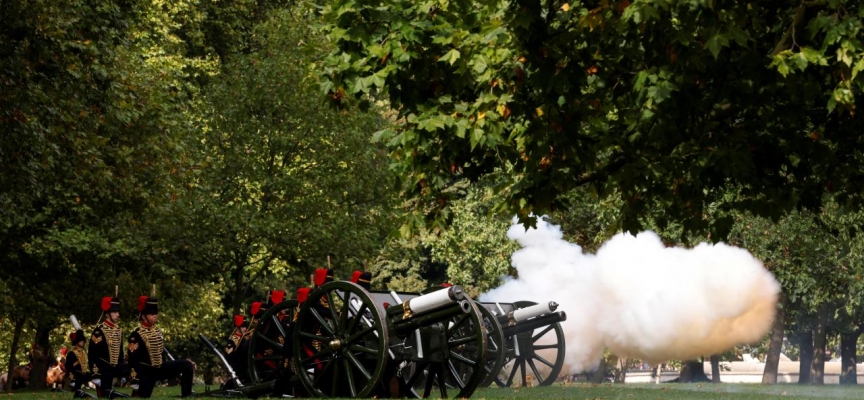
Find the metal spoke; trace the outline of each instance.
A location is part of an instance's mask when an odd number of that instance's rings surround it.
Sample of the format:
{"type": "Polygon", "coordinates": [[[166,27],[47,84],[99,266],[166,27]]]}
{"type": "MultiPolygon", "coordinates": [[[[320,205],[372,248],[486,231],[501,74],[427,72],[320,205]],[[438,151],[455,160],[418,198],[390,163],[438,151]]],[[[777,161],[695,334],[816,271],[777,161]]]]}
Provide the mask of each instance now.
{"type": "Polygon", "coordinates": [[[329,335],[335,336],[334,331],[329,322],[324,319],[317,310],[313,308],[309,308],[309,311],[317,321],[324,330],[326,330],[329,335]]]}
{"type": "Polygon", "coordinates": [[[527,381],[527,372],[526,363],[524,359],[520,359],[519,361],[521,369],[522,386],[526,386],[525,385],[527,381]]]}
{"type": "Polygon", "coordinates": [[[365,318],[364,314],[368,307],[365,302],[361,302],[360,309],[356,310],[354,318],[351,322],[350,326],[345,331],[349,333],[356,330],[359,322],[365,318]]]}
{"type": "Polygon", "coordinates": [[[278,319],[277,314],[278,313],[274,313],[271,317],[272,321],[271,323],[275,325],[279,331],[279,333],[283,338],[287,336],[287,334],[284,329],[282,325],[281,320],[278,319]]]}
{"type": "Polygon", "coordinates": [[[376,355],[379,353],[374,349],[359,345],[350,345],[348,350],[356,351],[369,354],[376,355]]]}
{"type": "Polygon", "coordinates": [[[531,355],[534,358],[550,367],[554,367],[554,363],[552,363],[544,358],[535,353],[531,355]]]}
{"type": "Polygon", "coordinates": [[[546,345],[537,345],[533,346],[534,350],[555,349],[556,349],[560,346],[557,344],[550,344],[546,345]]]}
{"type": "MultiPolygon", "coordinates": [[[[325,356],[326,356],[332,353],[329,349],[325,349],[318,352],[305,358],[300,359],[299,361],[300,365],[304,365],[310,360],[311,360],[325,356]]],[[[318,360],[313,362],[317,364],[321,362],[321,360],[318,360]]]]}
{"type": "Polygon", "coordinates": [[[465,337],[449,341],[448,344],[449,347],[453,347],[474,342],[477,340],[477,336],[467,336],[469,337],[465,337]]]}
{"type": "Polygon", "coordinates": [[[313,334],[306,332],[302,332],[302,331],[298,334],[302,337],[309,338],[314,340],[323,341],[328,341],[330,338],[313,334]]]}
{"type": "Polygon", "coordinates": [[[552,324],[545,327],[541,332],[537,334],[532,337],[532,343],[537,341],[540,338],[551,330],[556,325],[552,324]]]}
{"type": "Polygon", "coordinates": [[[466,313],[458,317],[458,319],[453,323],[452,327],[448,328],[448,339],[458,330],[457,328],[459,327],[467,321],[470,315],[470,313],[466,313]]]}
{"type": "Polygon", "coordinates": [[[532,359],[528,359],[527,362],[535,376],[538,382],[538,384],[543,381],[542,380],[541,375],[537,368],[532,359]]]}
{"type": "Polygon", "coordinates": [[[263,335],[264,334],[257,333],[258,338],[267,342],[274,346],[276,346],[280,348],[281,349],[282,348],[282,344],[278,343],[278,342],[263,335]]]}
{"type": "Polygon", "coordinates": [[[455,359],[465,364],[471,365],[472,367],[477,365],[476,361],[470,359],[452,350],[450,352],[450,356],[455,359]]]}
{"type": "Polygon", "coordinates": [[[460,389],[464,389],[465,388],[465,384],[460,377],[458,372],[452,362],[448,362],[447,364],[449,368],[450,374],[456,383],[456,384],[460,389]]]}
{"type": "Polygon", "coordinates": [[[348,359],[355,367],[367,380],[371,380],[371,375],[358,359],[357,359],[355,355],[349,352],[350,353],[346,353],[348,359]]]}
{"type": "Polygon", "coordinates": [[[362,330],[353,334],[349,337],[348,336],[347,341],[348,343],[352,343],[356,341],[366,335],[375,331],[376,330],[374,326],[373,327],[369,327],[362,330]]]}
{"type": "Polygon", "coordinates": [[[319,382],[325,375],[325,374],[330,368],[333,363],[333,359],[331,358],[332,359],[328,359],[326,363],[322,369],[317,374],[317,376],[313,382],[313,386],[317,388],[318,386],[319,388],[319,382]]]}
{"type": "Polygon", "coordinates": [[[334,325],[333,329],[337,331],[341,330],[339,323],[339,317],[336,312],[336,304],[334,300],[333,295],[334,291],[326,291],[326,295],[329,307],[331,318],[331,320],[334,325]]]}
{"type": "Polygon", "coordinates": [[[348,380],[348,386],[351,398],[357,397],[357,392],[356,390],[352,372],[348,363],[348,359],[342,359],[343,367],[346,372],[347,382],[348,380]]]}
{"type": "MultiPolygon", "coordinates": [[[[333,372],[331,382],[331,386],[330,397],[337,397],[337,391],[339,383],[339,379],[340,365],[338,359],[334,358],[333,367],[333,372]]],[[[331,311],[333,306],[331,302],[331,311]]]]}

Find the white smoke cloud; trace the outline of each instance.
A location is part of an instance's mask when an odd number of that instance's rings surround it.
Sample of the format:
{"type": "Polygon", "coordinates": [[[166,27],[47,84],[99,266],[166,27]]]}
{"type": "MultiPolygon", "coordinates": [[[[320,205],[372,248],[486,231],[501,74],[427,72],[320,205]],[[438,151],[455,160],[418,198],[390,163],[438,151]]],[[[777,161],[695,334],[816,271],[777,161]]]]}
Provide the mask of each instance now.
{"type": "Polygon", "coordinates": [[[518,279],[506,278],[501,286],[480,296],[481,301],[511,302],[516,300],[557,301],[568,317],[562,324],[566,339],[566,358],[564,372],[575,373],[596,369],[605,348],[622,357],[638,358],[653,364],[673,359],[684,360],[722,352],[736,345],[760,340],[771,326],[780,287],[773,275],[746,250],[721,243],[715,245],[703,243],[689,249],[665,247],[658,235],[649,231],[636,235],[618,234],[603,245],[595,255],[583,253],[581,246],[565,241],[559,227],[538,219],[537,228],[528,230],[516,223],[508,230],[508,237],[523,246],[512,255],[512,265],[518,270],[518,279]]]}

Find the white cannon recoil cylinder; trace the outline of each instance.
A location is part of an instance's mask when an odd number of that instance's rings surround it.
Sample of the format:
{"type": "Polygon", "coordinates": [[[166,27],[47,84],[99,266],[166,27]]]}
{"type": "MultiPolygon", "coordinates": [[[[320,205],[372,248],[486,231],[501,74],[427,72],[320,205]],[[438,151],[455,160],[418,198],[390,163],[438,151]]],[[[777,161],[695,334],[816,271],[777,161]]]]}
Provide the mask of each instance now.
{"type": "Polygon", "coordinates": [[[412,313],[417,314],[436,309],[456,302],[463,296],[460,296],[462,289],[458,286],[452,286],[425,295],[410,299],[408,303],[412,313]]]}
{"type": "Polygon", "coordinates": [[[552,301],[547,303],[543,303],[532,306],[519,309],[512,312],[512,319],[517,322],[523,321],[535,317],[553,312],[558,308],[558,304],[552,301]]]}

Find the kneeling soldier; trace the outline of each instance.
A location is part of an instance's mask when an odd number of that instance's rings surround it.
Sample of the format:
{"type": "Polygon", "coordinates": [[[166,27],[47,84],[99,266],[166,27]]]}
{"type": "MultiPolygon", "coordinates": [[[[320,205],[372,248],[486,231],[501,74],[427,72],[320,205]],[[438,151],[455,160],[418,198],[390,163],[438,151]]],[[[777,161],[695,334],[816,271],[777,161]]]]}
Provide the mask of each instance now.
{"type": "Polygon", "coordinates": [[[139,299],[140,324],[131,334],[128,341],[128,360],[131,371],[133,390],[137,384],[137,396],[143,398],[149,398],[157,381],[173,378],[179,375],[181,388],[181,397],[187,397],[191,395],[194,369],[192,361],[184,359],[180,359],[163,362],[164,342],[164,337],[160,329],[156,327],[158,320],[158,311],[157,298],[142,296],[139,299]]]}
{"type": "Polygon", "coordinates": [[[88,398],[93,396],[82,390],[91,379],[91,374],[89,370],[88,358],[84,348],[85,338],[83,330],[77,330],[70,336],[73,346],[71,352],[66,356],[65,363],[66,371],[72,374],[73,379],[70,383],[71,387],[74,392],[73,398],[88,398]]]}

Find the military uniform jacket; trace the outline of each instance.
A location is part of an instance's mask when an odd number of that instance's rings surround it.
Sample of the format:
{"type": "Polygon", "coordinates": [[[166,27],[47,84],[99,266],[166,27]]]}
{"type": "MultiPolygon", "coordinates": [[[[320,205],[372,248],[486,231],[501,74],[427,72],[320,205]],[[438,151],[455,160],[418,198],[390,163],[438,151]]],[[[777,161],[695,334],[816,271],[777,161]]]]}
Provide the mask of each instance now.
{"type": "Polygon", "coordinates": [[[140,324],[132,333],[129,338],[127,347],[128,355],[127,359],[131,370],[131,375],[132,379],[137,379],[138,375],[152,373],[153,369],[161,367],[163,361],[162,356],[164,349],[164,338],[161,330],[154,326],[147,326],[140,324]]]}
{"type": "Polygon", "coordinates": [[[243,338],[243,334],[241,334],[239,330],[235,330],[231,335],[228,340],[225,346],[224,351],[226,355],[230,356],[234,354],[236,349],[239,347],[240,343],[243,338]]]}
{"type": "Polygon", "coordinates": [[[91,339],[88,346],[88,354],[90,369],[93,373],[95,377],[99,377],[100,372],[109,368],[113,368],[124,363],[123,344],[122,329],[117,325],[113,324],[108,321],[104,321],[95,328],[91,335],[91,339]]]}
{"type": "Polygon", "coordinates": [[[85,374],[89,372],[88,367],[88,357],[83,347],[79,347],[75,346],[66,356],[65,365],[66,371],[75,374],[85,374]]]}

